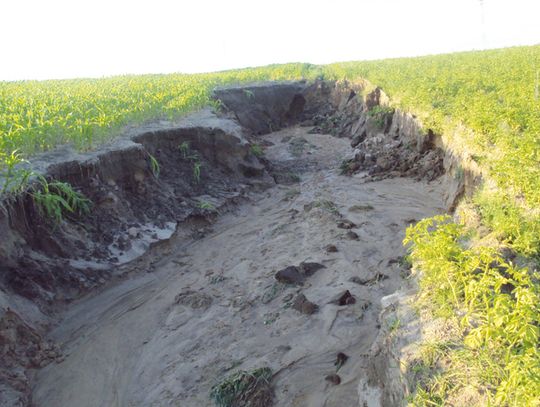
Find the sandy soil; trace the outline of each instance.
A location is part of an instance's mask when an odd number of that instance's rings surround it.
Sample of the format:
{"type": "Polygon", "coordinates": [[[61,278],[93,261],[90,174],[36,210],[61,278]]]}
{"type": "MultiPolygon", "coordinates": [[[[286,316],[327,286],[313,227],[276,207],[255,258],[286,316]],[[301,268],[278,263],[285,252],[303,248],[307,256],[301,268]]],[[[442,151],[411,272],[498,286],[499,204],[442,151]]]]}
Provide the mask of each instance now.
{"type": "Polygon", "coordinates": [[[401,243],[405,228],[410,222],[443,211],[442,192],[439,183],[427,183],[400,178],[364,183],[362,174],[347,177],[339,175],[339,165],[343,156],[350,151],[349,140],[307,133],[305,128],[293,128],[265,136],[267,158],[282,169],[300,176],[301,182],[290,185],[278,185],[262,193],[252,193],[249,202],[224,215],[198,240],[187,240],[187,232],[179,231],[167,244],[168,249],[153,260],[154,269],[132,274],[127,279],[72,305],[50,337],[60,343],[66,356],[62,362],[50,365],[36,373],[33,402],[39,407],[190,406],[213,406],[208,395],[211,386],[237,369],[249,369],[268,365],[274,370],[275,406],[358,406],[358,382],[365,374],[368,351],[377,334],[381,298],[396,291],[403,283],[404,270],[398,259],[404,253],[401,243]],[[308,278],[302,287],[277,283],[274,275],[279,270],[305,261],[322,263],[325,267],[308,278]],[[320,307],[317,313],[305,315],[290,306],[299,291],[320,307]],[[336,371],[334,364],[338,351],[350,357],[340,370],[341,384],[335,386],[324,379],[336,371]],[[348,289],[356,298],[356,304],[340,306],[328,303],[338,294],[348,289]],[[358,239],[353,239],[337,224],[344,219],[352,220],[358,239]],[[325,247],[334,244],[338,251],[328,253],[325,247]]]}

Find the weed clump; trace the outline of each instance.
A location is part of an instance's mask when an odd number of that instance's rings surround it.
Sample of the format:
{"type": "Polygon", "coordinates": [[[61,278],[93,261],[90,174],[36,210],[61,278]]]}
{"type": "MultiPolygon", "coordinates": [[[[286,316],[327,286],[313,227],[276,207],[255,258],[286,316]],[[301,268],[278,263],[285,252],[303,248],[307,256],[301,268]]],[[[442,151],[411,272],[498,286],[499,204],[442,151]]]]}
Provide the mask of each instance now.
{"type": "Polygon", "coordinates": [[[251,153],[257,157],[261,157],[264,155],[264,151],[261,145],[255,143],[250,146],[250,149],[251,153]]]}
{"type": "Polygon", "coordinates": [[[218,407],[270,407],[273,397],[273,391],[271,386],[272,372],[267,366],[249,371],[239,371],[226,378],[218,384],[212,387],[210,394],[210,398],[215,402],[218,407]]]}
{"type": "Polygon", "coordinates": [[[321,199],[322,200],[317,200],[312,203],[311,206],[315,208],[319,208],[330,213],[335,215],[339,215],[339,210],[335,203],[329,200],[321,199]]]}
{"type": "Polygon", "coordinates": [[[39,176],[39,188],[31,194],[32,198],[40,213],[47,218],[58,224],[62,221],[65,215],[78,215],[80,216],[88,214],[91,210],[92,202],[81,193],[74,190],[70,184],[58,181],[47,181],[43,176],[39,176]]]}
{"type": "Polygon", "coordinates": [[[368,117],[370,117],[378,128],[383,129],[388,119],[391,118],[394,113],[394,109],[384,106],[375,106],[367,112],[368,117]]]}
{"type": "Polygon", "coordinates": [[[179,150],[183,158],[191,162],[192,166],[193,179],[198,185],[201,180],[201,172],[202,164],[198,155],[197,152],[192,152],[190,145],[188,141],[183,141],[178,147],[179,150]]]}

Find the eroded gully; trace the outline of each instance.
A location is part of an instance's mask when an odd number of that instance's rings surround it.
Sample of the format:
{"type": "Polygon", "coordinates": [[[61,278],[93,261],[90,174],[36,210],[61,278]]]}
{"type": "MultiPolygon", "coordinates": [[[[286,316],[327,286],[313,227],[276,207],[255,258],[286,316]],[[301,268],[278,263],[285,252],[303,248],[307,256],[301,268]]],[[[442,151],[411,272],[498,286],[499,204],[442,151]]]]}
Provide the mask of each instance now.
{"type": "MultiPolygon", "coordinates": [[[[196,240],[186,238],[187,232],[180,231],[167,244],[167,250],[152,260],[155,266],[151,272],[132,273],[128,278],[73,304],[63,317],[62,323],[51,334],[51,338],[60,343],[65,355],[61,362],[49,365],[36,374],[33,396],[34,404],[41,407],[188,406],[212,406],[209,396],[211,386],[236,370],[269,366],[274,373],[275,406],[358,406],[358,380],[365,376],[370,348],[377,335],[381,298],[394,292],[403,285],[406,272],[400,261],[404,231],[408,223],[443,211],[441,186],[437,182],[429,183],[400,178],[364,183],[361,174],[349,177],[339,175],[339,162],[350,149],[349,140],[325,135],[307,134],[307,128],[292,128],[264,136],[266,157],[284,171],[300,176],[300,182],[287,185],[281,184],[263,192],[252,193],[248,202],[219,217],[203,237],[196,240]],[[274,279],[277,271],[302,262],[316,262],[325,266],[306,279],[303,286],[281,284],[274,279]],[[319,311],[308,316],[290,306],[299,292],[319,307],[319,311]],[[335,362],[338,351],[350,357],[339,370],[340,385],[331,384],[325,377],[336,372],[335,362]],[[342,306],[328,303],[346,289],[356,298],[356,303],[342,306]],[[346,218],[356,226],[346,230],[340,223],[346,218]]],[[[378,405],[376,397],[369,403],[378,405]]]]}

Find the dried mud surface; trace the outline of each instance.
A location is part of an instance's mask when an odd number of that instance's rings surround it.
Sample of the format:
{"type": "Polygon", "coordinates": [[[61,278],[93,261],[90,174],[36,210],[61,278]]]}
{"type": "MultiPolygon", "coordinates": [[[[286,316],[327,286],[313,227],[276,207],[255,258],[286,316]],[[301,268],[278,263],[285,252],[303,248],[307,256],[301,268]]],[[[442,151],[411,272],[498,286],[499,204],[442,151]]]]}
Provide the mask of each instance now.
{"type": "MultiPolygon", "coordinates": [[[[322,134],[309,134],[310,128],[293,127],[259,137],[277,185],[264,191],[246,193],[246,201],[222,216],[213,224],[182,228],[129,266],[127,277],[72,303],[61,316],[61,322],[46,338],[58,344],[62,356],[34,373],[32,403],[38,407],[105,406],[212,406],[209,396],[211,386],[235,371],[268,366],[273,370],[274,406],[354,406],[359,404],[359,380],[367,375],[369,351],[379,332],[380,299],[403,286],[407,271],[401,264],[403,232],[407,224],[444,210],[443,187],[439,181],[428,182],[409,178],[392,178],[375,181],[362,171],[346,177],[340,174],[340,164],[351,148],[349,139],[322,134]],[[292,266],[303,272],[301,284],[287,284],[276,279],[276,273],[292,266]],[[325,267],[316,267],[305,273],[307,263],[317,263],[325,267]],[[340,353],[341,359],[339,370],[335,364],[340,353]]],[[[380,406],[379,397],[375,393],[367,403],[371,406],[380,406]]]]}

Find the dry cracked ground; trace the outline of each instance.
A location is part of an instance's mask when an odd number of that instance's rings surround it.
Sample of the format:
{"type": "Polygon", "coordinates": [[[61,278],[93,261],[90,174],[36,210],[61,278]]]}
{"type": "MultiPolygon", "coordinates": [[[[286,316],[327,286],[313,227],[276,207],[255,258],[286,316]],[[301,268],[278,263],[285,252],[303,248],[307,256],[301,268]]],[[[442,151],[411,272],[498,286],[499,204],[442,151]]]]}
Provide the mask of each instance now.
{"type": "MultiPolygon", "coordinates": [[[[307,128],[294,127],[260,137],[267,159],[291,180],[286,184],[279,184],[262,192],[251,192],[247,201],[219,217],[215,223],[204,228],[196,239],[188,239],[181,230],[139,264],[152,265],[74,303],[63,316],[61,324],[51,333],[51,338],[60,344],[65,358],[37,372],[32,398],[40,407],[214,406],[210,393],[211,387],[236,371],[267,367],[273,371],[271,382],[274,406],[355,406],[359,404],[359,381],[366,376],[369,351],[379,331],[380,299],[403,286],[408,271],[401,261],[404,229],[410,222],[444,211],[440,183],[398,178],[367,183],[362,172],[349,177],[340,175],[340,161],[350,151],[349,140],[322,134],[308,134],[307,128]]],[[[364,405],[380,405],[375,393],[364,405]]]]}

